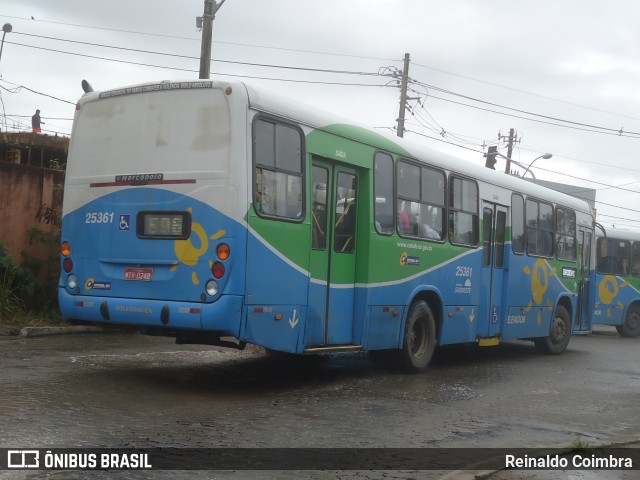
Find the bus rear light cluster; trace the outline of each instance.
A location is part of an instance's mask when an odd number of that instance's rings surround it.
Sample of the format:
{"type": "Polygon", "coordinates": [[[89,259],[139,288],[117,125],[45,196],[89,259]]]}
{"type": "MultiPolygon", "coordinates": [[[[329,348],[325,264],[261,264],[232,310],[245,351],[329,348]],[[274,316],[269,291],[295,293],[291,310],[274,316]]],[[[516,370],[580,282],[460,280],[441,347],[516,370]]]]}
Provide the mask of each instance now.
{"type": "MultiPolygon", "coordinates": [[[[225,275],[226,269],[225,265],[221,262],[228,260],[230,256],[230,248],[228,244],[224,243],[217,244],[216,251],[217,261],[210,263],[211,267],[211,273],[214,279],[211,279],[206,283],[205,288],[206,294],[211,297],[216,296],[219,292],[219,285],[217,281],[225,275]]],[[[205,302],[205,297],[201,299],[205,302]]],[[[202,297],[204,297],[203,293],[202,297]]]]}
{"type": "Polygon", "coordinates": [[[228,244],[224,243],[220,243],[216,248],[216,254],[219,261],[212,263],[211,270],[212,274],[215,279],[219,279],[223,277],[225,273],[226,269],[223,262],[229,259],[230,255],[230,248],[228,244]]]}
{"type": "Polygon", "coordinates": [[[62,267],[65,273],[70,273],[73,268],[73,262],[70,256],[71,250],[71,245],[67,242],[62,242],[60,249],[60,253],[64,258],[62,262],[62,267]]]}
{"type": "MultiPolygon", "coordinates": [[[[61,243],[60,248],[60,254],[64,257],[62,261],[62,268],[65,273],[70,273],[73,269],[74,265],[73,261],[70,256],[71,252],[71,246],[69,242],[66,241],[61,243]]],[[[78,280],[75,274],[69,274],[66,280],[67,287],[73,290],[78,290],[78,280]]]]}

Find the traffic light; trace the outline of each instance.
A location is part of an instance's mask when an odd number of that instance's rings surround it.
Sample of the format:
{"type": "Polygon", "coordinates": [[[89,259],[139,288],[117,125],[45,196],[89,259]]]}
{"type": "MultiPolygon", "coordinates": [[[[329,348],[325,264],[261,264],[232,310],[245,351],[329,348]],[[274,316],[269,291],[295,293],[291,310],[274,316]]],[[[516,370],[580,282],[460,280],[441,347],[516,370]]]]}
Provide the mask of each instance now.
{"type": "Polygon", "coordinates": [[[487,158],[486,159],[485,167],[496,170],[495,169],[495,165],[497,161],[496,156],[497,158],[497,146],[489,146],[487,151],[488,152],[483,155],[487,158]]]}

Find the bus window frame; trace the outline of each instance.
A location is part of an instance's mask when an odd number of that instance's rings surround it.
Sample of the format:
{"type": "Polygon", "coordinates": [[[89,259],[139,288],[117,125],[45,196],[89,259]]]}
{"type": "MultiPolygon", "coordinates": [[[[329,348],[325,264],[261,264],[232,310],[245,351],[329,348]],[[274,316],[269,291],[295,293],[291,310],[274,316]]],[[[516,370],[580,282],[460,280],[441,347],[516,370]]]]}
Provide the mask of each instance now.
{"type": "MultiPolygon", "coordinates": [[[[251,144],[252,166],[252,182],[250,186],[252,193],[252,203],[253,209],[258,217],[270,220],[299,224],[305,222],[307,204],[306,197],[308,176],[307,173],[307,159],[306,138],[300,125],[280,118],[275,116],[263,114],[257,114],[251,120],[251,144]],[[299,133],[300,141],[300,150],[301,172],[297,172],[261,164],[256,162],[255,134],[256,122],[262,121],[286,127],[291,128],[299,133]],[[300,178],[301,188],[301,213],[299,217],[289,217],[262,212],[257,207],[256,190],[258,169],[267,170],[275,174],[279,173],[300,178]]],[[[276,148],[274,141],[274,149],[276,148]]]]}
{"type": "Polygon", "coordinates": [[[374,228],[379,235],[386,236],[392,236],[396,229],[396,198],[397,194],[396,185],[396,164],[393,157],[390,153],[383,150],[375,150],[373,157],[373,206],[374,204],[373,214],[374,228]],[[392,193],[391,204],[391,219],[392,221],[390,232],[382,231],[378,227],[379,223],[377,222],[376,213],[377,199],[376,180],[377,176],[376,171],[376,159],[379,154],[386,156],[391,160],[391,169],[392,173],[391,184],[392,193]]]}
{"type": "Polygon", "coordinates": [[[575,210],[560,205],[556,205],[555,209],[554,236],[554,244],[555,256],[557,260],[575,263],[577,260],[578,253],[577,250],[577,219],[575,210]],[[558,246],[561,239],[558,235],[568,238],[566,227],[567,223],[565,219],[565,230],[561,232],[558,229],[558,222],[560,217],[558,213],[560,211],[564,212],[565,218],[567,214],[571,214],[573,218],[574,232],[573,237],[573,258],[565,256],[560,256],[558,246]]]}
{"type": "Polygon", "coordinates": [[[525,197],[525,204],[524,216],[525,222],[525,251],[528,256],[536,258],[555,258],[555,236],[556,232],[555,217],[555,207],[553,203],[546,201],[544,201],[534,197],[525,197]],[[529,230],[534,230],[537,232],[545,232],[551,234],[551,251],[548,256],[536,253],[530,253],[529,248],[529,230]],[[540,205],[543,204],[551,207],[551,230],[544,230],[540,228],[540,205]],[[527,224],[527,202],[537,202],[536,228],[529,227],[527,224]]]}
{"type": "Polygon", "coordinates": [[[395,207],[396,217],[399,215],[399,207],[400,201],[405,202],[414,202],[419,204],[428,208],[437,208],[442,210],[441,227],[440,239],[406,233],[400,231],[400,222],[396,219],[396,231],[401,238],[407,238],[441,244],[445,242],[447,237],[446,229],[448,214],[447,196],[448,194],[448,184],[446,171],[421,161],[404,157],[398,157],[394,171],[395,179],[395,207]],[[406,196],[400,196],[398,192],[398,180],[399,182],[398,170],[401,162],[418,168],[420,173],[418,184],[420,198],[417,199],[406,196]],[[422,196],[422,188],[423,170],[428,170],[442,174],[443,182],[443,204],[438,204],[424,202],[422,196]]]}
{"type": "Polygon", "coordinates": [[[521,256],[526,254],[526,236],[525,213],[525,199],[523,194],[517,192],[513,192],[511,196],[511,222],[510,226],[511,236],[511,245],[512,253],[516,255],[521,255],[521,256]],[[518,197],[522,203],[522,214],[520,218],[519,226],[521,227],[522,237],[522,244],[521,249],[517,251],[513,249],[514,242],[513,227],[515,223],[514,221],[515,219],[514,215],[515,211],[514,207],[514,197],[518,197]]]}
{"type": "Polygon", "coordinates": [[[450,230],[451,228],[452,217],[454,213],[459,212],[472,215],[472,225],[475,232],[475,236],[476,244],[471,244],[461,243],[453,241],[453,236],[451,232],[447,232],[451,245],[477,249],[481,245],[480,218],[480,190],[478,182],[475,179],[453,172],[450,175],[447,183],[449,188],[447,198],[447,224],[450,230]],[[457,179],[463,181],[467,181],[475,185],[477,194],[476,197],[476,204],[475,213],[468,211],[454,208],[451,196],[454,192],[453,183],[457,179]]]}
{"type": "MultiPolygon", "coordinates": [[[[631,240],[622,239],[614,237],[599,237],[596,242],[596,272],[602,275],[627,276],[631,276],[632,266],[630,262],[632,259],[632,249],[633,245],[631,240]],[[609,248],[609,242],[623,242],[627,244],[627,253],[626,257],[628,268],[627,272],[621,272],[616,269],[601,269],[600,264],[600,258],[613,258],[609,254],[605,257],[600,257],[601,248],[601,244],[603,241],[607,241],[607,252],[609,248]]],[[[623,261],[623,269],[625,257],[618,254],[617,256],[623,261]]]]}
{"type": "Polygon", "coordinates": [[[631,258],[630,272],[631,276],[636,277],[636,278],[640,277],[640,241],[632,241],[631,244],[630,254],[631,258]],[[638,269],[634,268],[635,264],[638,264],[638,269]],[[637,255],[634,255],[634,250],[637,250],[637,255]]]}

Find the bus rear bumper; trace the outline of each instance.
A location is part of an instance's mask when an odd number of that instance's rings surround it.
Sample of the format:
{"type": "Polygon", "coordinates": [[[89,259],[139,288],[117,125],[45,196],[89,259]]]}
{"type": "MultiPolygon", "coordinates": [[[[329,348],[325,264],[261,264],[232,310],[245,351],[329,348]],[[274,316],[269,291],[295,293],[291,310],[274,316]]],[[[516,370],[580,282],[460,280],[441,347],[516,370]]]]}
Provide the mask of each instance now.
{"type": "Polygon", "coordinates": [[[241,296],[226,295],[219,298],[215,303],[207,304],[192,302],[184,302],[106,297],[75,295],[71,295],[62,287],[59,291],[59,305],[63,317],[68,319],[124,325],[135,325],[145,327],[156,327],[172,329],[182,329],[218,332],[237,337],[239,335],[243,301],[241,296]]]}

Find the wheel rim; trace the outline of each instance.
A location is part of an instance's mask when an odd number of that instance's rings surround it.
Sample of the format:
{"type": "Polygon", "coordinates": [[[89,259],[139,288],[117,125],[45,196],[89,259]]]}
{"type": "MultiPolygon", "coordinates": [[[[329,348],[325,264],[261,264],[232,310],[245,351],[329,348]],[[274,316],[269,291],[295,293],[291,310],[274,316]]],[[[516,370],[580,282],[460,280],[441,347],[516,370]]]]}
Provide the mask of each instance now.
{"type": "Polygon", "coordinates": [[[556,315],[554,318],[552,328],[551,335],[551,339],[552,343],[557,344],[561,342],[565,338],[567,331],[567,326],[565,322],[561,317],[556,315]]]}
{"type": "Polygon", "coordinates": [[[639,312],[634,311],[633,312],[629,312],[626,317],[626,321],[627,327],[631,330],[635,330],[639,328],[640,328],[640,314],[637,313],[639,312]]]}
{"type": "Polygon", "coordinates": [[[409,347],[411,354],[414,358],[419,358],[425,355],[427,348],[427,337],[428,335],[424,323],[421,318],[417,318],[412,327],[409,336],[409,347]]]}

